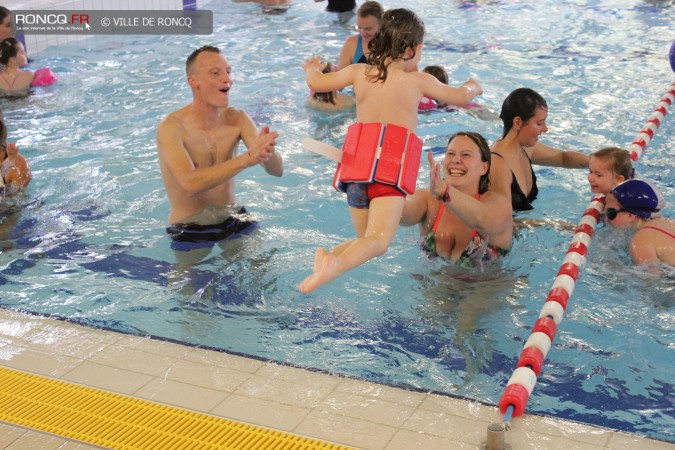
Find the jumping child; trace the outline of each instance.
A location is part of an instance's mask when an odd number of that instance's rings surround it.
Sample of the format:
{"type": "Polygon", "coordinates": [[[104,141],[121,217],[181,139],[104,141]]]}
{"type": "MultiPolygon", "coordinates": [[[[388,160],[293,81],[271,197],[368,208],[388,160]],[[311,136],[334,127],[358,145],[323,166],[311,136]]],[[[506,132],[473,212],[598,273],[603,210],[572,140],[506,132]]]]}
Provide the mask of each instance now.
{"type": "Polygon", "coordinates": [[[422,20],[412,11],[405,9],[394,9],[386,12],[381,19],[380,28],[369,44],[371,65],[353,64],[333,73],[321,73],[326,63],[319,57],[310,58],[303,65],[309,87],[318,92],[339,90],[352,84],[356,99],[356,123],[350,126],[345,141],[342,160],[335,178],[337,187],[347,193],[350,215],[358,238],[343,242],[330,251],[320,247],[315,254],[313,272],[298,286],[301,292],[308,293],[373,258],[385,254],[396,232],[405,201],[405,194],[413,194],[421,156],[422,141],[415,135],[419,103],[424,95],[452,105],[464,105],[483,92],[480,84],[471,78],[459,87],[445,85],[429,74],[416,71],[421,57],[425,30],[422,20]]]}

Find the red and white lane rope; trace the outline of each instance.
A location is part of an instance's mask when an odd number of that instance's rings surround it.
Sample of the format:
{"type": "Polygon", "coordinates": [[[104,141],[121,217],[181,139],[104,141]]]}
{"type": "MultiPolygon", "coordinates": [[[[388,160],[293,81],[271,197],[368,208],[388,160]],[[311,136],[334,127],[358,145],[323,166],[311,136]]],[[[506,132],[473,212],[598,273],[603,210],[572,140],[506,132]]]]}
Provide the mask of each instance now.
{"type": "MultiPolygon", "coordinates": [[[[569,248],[531,333],[523,348],[520,358],[499,402],[499,407],[507,427],[512,417],[522,415],[536,383],[545,358],[550,349],[558,326],[562,320],[568,302],[574,290],[580,267],[584,265],[590,241],[604,210],[605,197],[601,195],[592,198],[580,221],[569,248]]],[[[675,81],[665,95],[661,99],[644,127],[629,146],[632,160],[636,160],[640,157],[667,113],[667,108],[675,102],[675,81]]],[[[671,48],[671,65],[675,72],[675,65],[672,60],[675,49],[675,42],[671,48]]]]}
{"type": "Polygon", "coordinates": [[[670,88],[660,100],[643,128],[638,135],[628,147],[632,161],[636,161],[641,156],[646,146],[647,146],[666,115],[669,107],[675,102],[675,82],[673,82],[670,87],[670,88]]]}
{"type": "Polygon", "coordinates": [[[592,199],[579,222],[574,236],[537,320],[532,329],[532,333],[525,344],[516,368],[508,382],[499,404],[500,411],[505,415],[504,422],[510,422],[512,416],[518,416],[522,415],[530,395],[534,388],[545,358],[550,349],[558,326],[563,318],[566,307],[574,289],[580,267],[584,265],[591,239],[604,209],[605,200],[604,196],[599,196],[592,199]]]}

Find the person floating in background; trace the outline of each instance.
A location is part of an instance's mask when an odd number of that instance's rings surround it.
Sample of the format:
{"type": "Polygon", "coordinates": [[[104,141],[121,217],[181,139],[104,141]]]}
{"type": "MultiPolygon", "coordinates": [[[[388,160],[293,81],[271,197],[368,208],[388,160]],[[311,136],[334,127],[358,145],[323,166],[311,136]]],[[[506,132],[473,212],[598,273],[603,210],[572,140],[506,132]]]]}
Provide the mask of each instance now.
{"type": "MultiPolygon", "coordinates": [[[[425,96],[420,102],[418,108],[421,112],[439,110],[444,110],[447,112],[453,112],[462,109],[467,113],[479,119],[493,121],[498,120],[498,114],[487,106],[472,102],[465,105],[461,105],[461,109],[456,106],[450,106],[425,96]]],[[[448,73],[443,67],[435,65],[423,67],[422,71],[431,74],[441,82],[448,85],[449,81],[448,73]]]]}
{"type": "Polygon", "coordinates": [[[666,203],[661,191],[652,182],[641,179],[631,179],[618,184],[607,197],[605,212],[608,223],[613,227],[637,231],[630,240],[629,253],[634,263],[638,265],[664,263],[671,266],[675,266],[675,221],[661,216],[666,203]]]}
{"type": "Polygon", "coordinates": [[[359,34],[347,38],[344,43],[338,61],[338,69],[342,69],[351,64],[364,63],[368,63],[369,48],[369,44],[373,37],[379,29],[379,23],[384,13],[384,9],[381,4],[375,1],[366,1],[361,5],[357,11],[356,21],[359,34]]]}
{"type": "MultiPolygon", "coordinates": [[[[343,13],[352,11],[356,6],[355,0],[328,0],[328,4],[325,11],[332,12],[343,13]]],[[[323,1],[321,0],[314,0],[317,1],[323,1]]]]}
{"type": "Polygon", "coordinates": [[[277,133],[264,126],[258,132],[247,112],[228,106],[232,86],[231,67],[218,48],[211,46],[204,46],[194,51],[186,60],[187,80],[192,91],[192,103],[170,114],[159,123],[157,130],[158,157],[163,180],[170,203],[169,224],[167,231],[171,239],[174,250],[210,249],[215,242],[245,234],[257,227],[257,223],[248,217],[243,206],[237,205],[235,193],[235,176],[248,168],[259,165],[270,175],[281,176],[283,172],[282,156],[276,152],[277,133]],[[237,155],[237,148],[240,141],[244,141],[247,151],[237,155]]]}
{"type": "MultiPolygon", "coordinates": [[[[0,41],[1,41],[9,37],[15,37],[25,46],[25,40],[22,32],[16,35],[15,36],[12,20],[12,14],[10,10],[5,7],[0,6],[0,41]]],[[[29,57],[26,58],[30,64],[33,60],[29,57]]],[[[27,53],[25,47],[23,51],[27,53]]]]}
{"type": "Polygon", "coordinates": [[[27,65],[27,57],[22,43],[12,37],[0,41],[0,92],[7,92],[11,93],[22,92],[27,92],[31,85],[34,79],[34,75],[32,71],[28,70],[22,70],[21,67],[27,65]]]}
{"type": "Polygon", "coordinates": [[[432,152],[427,152],[430,169],[430,189],[417,189],[414,195],[407,196],[400,224],[407,226],[419,224],[420,234],[423,239],[422,248],[433,256],[442,256],[462,265],[477,267],[493,262],[508,252],[512,246],[513,220],[510,205],[504,195],[490,190],[489,172],[491,159],[489,145],[480,134],[471,132],[459,132],[450,137],[444,158],[441,165],[434,163],[432,152]]]}
{"type": "Polygon", "coordinates": [[[283,14],[289,9],[292,4],[291,0],[233,0],[234,3],[245,3],[252,2],[260,4],[262,7],[262,12],[266,14],[283,14]]]}
{"type": "Polygon", "coordinates": [[[417,68],[421,57],[425,30],[422,20],[413,12],[406,9],[388,10],[383,16],[380,29],[371,40],[369,62],[373,65],[353,64],[333,73],[322,73],[326,64],[319,56],[308,59],[303,65],[309,87],[318,92],[333,91],[352,85],[355,93],[357,123],[350,126],[343,149],[342,161],[336,174],[337,187],[346,194],[357,238],[343,242],[331,251],[321,248],[316,251],[312,274],[300,283],[299,288],[302,293],[310,292],[369,260],[386,252],[396,232],[405,202],[405,195],[414,193],[421,154],[422,142],[416,135],[419,102],[424,95],[452,104],[466,104],[482,92],[481,86],[471,78],[460,87],[444,85],[431,75],[419,72],[417,68]]]}
{"type": "Polygon", "coordinates": [[[634,177],[634,172],[629,151],[615,147],[606,147],[591,154],[589,161],[589,174],[587,178],[593,193],[608,195],[614,187],[624,181],[634,177]]]}
{"type": "Polygon", "coordinates": [[[12,29],[12,23],[11,11],[4,6],[0,6],[0,41],[13,36],[12,29]]]}
{"type": "MultiPolygon", "coordinates": [[[[327,92],[311,92],[307,102],[307,106],[314,109],[326,111],[338,111],[351,108],[355,103],[354,97],[342,94],[337,91],[331,91],[327,92]]],[[[323,73],[335,72],[335,67],[332,63],[328,62],[323,70],[323,73]]]]}
{"type": "MultiPolygon", "coordinates": [[[[427,66],[423,68],[422,72],[427,73],[435,77],[440,82],[444,84],[448,84],[449,82],[447,71],[443,67],[439,66],[427,66]]],[[[444,107],[445,105],[440,104],[434,99],[424,96],[420,102],[418,108],[419,110],[424,111],[432,110],[440,107],[444,107]]]]}
{"type": "Polygon", "coordinates": [[[510,93],[503,102],[500,117],[504,125],[502,137],[492,146],[493,160],[490,173],[493,189],[505,195],[511,200],[513,211],[524,211],[533,209],[532,202],[537,198],[538,192],[535,173],[532,168],[532,164],[570,168],[583,168],[588,167],[589,156],[575,151],[564,151],[547,146],[539,142],[540,135],[548,131],[546,121],[548,114],[547,103],[541,95],[529,88],[519,88],[510,93]]]}
{"type": "Polygon", "coordinates": [[[7,143],[8,132],[3,119],[0,119],[0,189],[6,192],[7,188],[21,188],[27,186],[32,179],[32,175],[27,160],[19,152],[19,147],[15,142],[7,143]]]}

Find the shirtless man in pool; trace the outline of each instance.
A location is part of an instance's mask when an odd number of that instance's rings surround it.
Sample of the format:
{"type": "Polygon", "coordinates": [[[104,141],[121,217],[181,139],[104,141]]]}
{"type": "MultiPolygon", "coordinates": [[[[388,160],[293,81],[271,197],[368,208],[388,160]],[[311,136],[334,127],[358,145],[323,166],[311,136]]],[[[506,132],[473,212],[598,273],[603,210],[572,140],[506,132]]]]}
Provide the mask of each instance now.
{"type": "Polygon", "coordinates": [[[214,242],[238,235],[255,222],[242,216],[247,211],[236,205],[234,177],[245,169],[260,164],[268,174],[281,177],[283,170],[282,156],[274,150],[278,133],[270,131],[266,125],[258,132],[252,120],[244,111],[229,107],[229,93],[233,83],[230,66],[217,47],[205,46],[196,50],[187,58],[186,67],[187,79],[193,94],[192,103],[170,114],[158,124],[157,137],[159,162],[163,180],[170,202],[169,226],[167,231],[172,239],[172,247],[176,250],[191,250],[195,248],[192,244],[205,244],[210,248],[214,242]],[[247,149],[243,154],[235,155],[239,141],[243,141],[247,149]],[[182,243],[191,243],[185,248],[182,243]]]}

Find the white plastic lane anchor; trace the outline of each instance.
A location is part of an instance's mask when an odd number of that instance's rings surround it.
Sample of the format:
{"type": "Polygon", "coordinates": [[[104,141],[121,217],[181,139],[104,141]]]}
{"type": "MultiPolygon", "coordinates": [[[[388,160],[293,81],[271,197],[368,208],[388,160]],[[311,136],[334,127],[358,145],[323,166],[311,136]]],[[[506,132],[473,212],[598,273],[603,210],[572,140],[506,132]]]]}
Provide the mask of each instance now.
{"type": "Polygon", "coordinates": [[[324,143],[314,139],[309,138],[305,138],[302,140],[302,144],[305,149],[329,158],[337,162],[341,162],[342,158],[342,151],[335,147],[324,143]]]}

